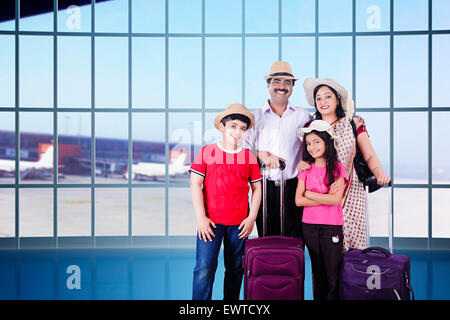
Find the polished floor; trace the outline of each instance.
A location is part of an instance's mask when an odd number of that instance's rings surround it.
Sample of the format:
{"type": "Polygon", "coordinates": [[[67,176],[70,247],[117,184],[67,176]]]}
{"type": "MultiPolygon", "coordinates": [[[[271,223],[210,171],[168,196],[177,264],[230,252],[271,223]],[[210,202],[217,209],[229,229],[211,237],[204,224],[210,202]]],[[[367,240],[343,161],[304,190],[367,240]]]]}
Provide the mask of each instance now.
{"type": "MultiPolygon", "coordinates": [[[[195,262],[195,249],[139,249],[77,249],[21,250],[0,250],[0,299],[43,299],[48,300],[61,299],[65,300],[80,299],[88,300],[103,299],[112,299],[131,300],[135,299],[180,300],[191,300],[192,273],[195,262]]],[[[399,250],[394,253],[410,255],[411,261],[411,282],[417,300],[450,300],[450,250],[433,251],[427,250],[399,250]]],[[[223,275],[224,271],[222,254],[220,255],[212,299],[222,300],[223,275]]],[[[306,250],[305,300],[312,300],[311,268],[308,254],[306,250]]]]}

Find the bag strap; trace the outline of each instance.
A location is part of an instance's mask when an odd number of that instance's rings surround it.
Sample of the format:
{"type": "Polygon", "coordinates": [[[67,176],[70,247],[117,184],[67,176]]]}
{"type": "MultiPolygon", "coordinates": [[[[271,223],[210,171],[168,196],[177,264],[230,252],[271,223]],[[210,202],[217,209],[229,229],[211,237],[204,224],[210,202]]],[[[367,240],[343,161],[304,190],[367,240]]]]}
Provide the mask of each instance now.
{"type": "Polygon", "coordinates": [[[412,295],[412,300],[415,300],[414,289],[413,291],[412,287],[409,282],[408,282],[407,286],[410,291],[411,291],[412,295]]]}
{"type": "Polygon", "coordinates": [[[350,123],[352,127],[352,128],[355,138],[357,138],[357,134],[356,125],[353,119],[354,118],[350,119],[350,123]]]}

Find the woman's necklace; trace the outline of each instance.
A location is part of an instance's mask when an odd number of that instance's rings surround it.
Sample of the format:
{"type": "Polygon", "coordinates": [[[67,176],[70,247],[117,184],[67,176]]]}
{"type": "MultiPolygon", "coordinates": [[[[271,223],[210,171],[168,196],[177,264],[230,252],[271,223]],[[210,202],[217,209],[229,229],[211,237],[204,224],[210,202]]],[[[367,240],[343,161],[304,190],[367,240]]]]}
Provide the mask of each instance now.
{"type": "Polygon", "coordinates": [[[324,120],[330,123],[330,126],[332,126],[340,119],[338,118],[334,119],[336,120],[331,121],[323,119],[324,120]]]}

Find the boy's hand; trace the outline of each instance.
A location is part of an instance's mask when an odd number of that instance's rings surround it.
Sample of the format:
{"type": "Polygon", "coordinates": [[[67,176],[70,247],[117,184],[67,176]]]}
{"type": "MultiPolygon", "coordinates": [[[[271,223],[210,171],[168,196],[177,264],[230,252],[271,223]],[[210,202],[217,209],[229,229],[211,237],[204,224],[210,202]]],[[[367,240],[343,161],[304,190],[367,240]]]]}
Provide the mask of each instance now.
{"type": "Polygon", "coordinates": [[[238,229],[242,231],[238,234],[239,239],[243,239],[248,237],[251,233],[253,229],[255,221],[256,220],[250,217],[246,217],[241,223],[238,228],[238,229]]]}
{"type": "Polygon", "coordinates": [[[215,237],[215,235],[211,228],[211,224],[215,229],[216,227],[215,223],[210,219],[211,218],[205,216],[198,221],[198,233],[199,239],[206,241],[204,242],[211,241],[212,241],[212,237],[215,237]]]}

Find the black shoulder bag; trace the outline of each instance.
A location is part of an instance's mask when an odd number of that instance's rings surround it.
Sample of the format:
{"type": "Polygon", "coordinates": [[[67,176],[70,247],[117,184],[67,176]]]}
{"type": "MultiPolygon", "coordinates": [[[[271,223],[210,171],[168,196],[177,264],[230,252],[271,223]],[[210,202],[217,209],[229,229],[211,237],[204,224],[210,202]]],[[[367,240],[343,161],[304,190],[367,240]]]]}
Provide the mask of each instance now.
{"type": "Polygon", "coordinates": [[[368,187],[368,192],[370,193],[376,191],[382,187],[382,185],[378,185],[376,179],[371,171],[368,166],[359,148],[357,140],[357,133],[356,126],[353,119],[351,119],[350,122],[351,123],[356,142],[356,153],[355,157],[353,161],[355,170],[359,179],[364,185],[364,187],[368,187]]]}

